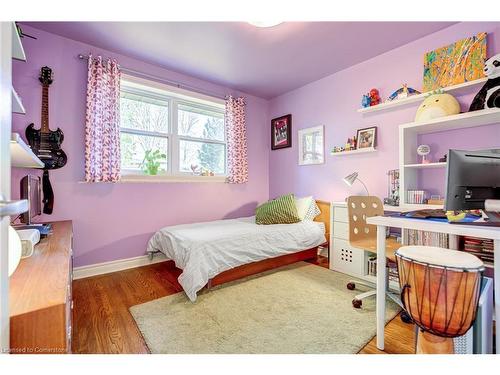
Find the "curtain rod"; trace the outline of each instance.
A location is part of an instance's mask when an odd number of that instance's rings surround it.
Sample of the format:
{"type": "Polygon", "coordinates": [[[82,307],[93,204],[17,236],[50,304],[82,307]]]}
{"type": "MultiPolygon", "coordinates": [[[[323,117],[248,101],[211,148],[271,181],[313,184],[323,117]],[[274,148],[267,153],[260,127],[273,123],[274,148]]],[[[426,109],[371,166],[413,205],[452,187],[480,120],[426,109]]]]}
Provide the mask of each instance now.
{"type": "MultiPolygon", "coordinates": [[[[120,68],[122,72],[128,73],[135,76],[148,78],[162,83],[182,89],[184,89],[220,99],[225,99],[225,96],[217,93],[198,88],[198,87],[185,84],[170,80],[157,76],[124,67],[121,66],[120,68]]],[[[80,53],[77,57],[81,60],[88,60],[89,56],[80,53]]]]}

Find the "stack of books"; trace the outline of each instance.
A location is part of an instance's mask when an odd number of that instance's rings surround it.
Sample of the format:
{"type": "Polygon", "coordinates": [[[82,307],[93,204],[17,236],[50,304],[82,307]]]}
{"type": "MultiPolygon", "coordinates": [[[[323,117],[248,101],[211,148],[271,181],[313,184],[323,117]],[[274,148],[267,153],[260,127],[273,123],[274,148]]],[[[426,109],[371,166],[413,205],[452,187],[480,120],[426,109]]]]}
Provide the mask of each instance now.
{"type": "Polygon", "coordinates": [[[407,203],[410,204],[422,204],[426,203],[426,191],[422,190],[407,190],[407,203]]]}
{"type": "Polygon", "coordinates": [[[399,282],[399,276],[398,269],[395,265],[394,267],[388,267],[389,282],[390,281],[399,282]]]}
{"type": "MultiPolygon", "coordinates": [[[[399,278],[397,266],[394,264],[389,264],[388,270],[388,274],[389,278],[390,281],[399,282],[399,278]]],[[[377,265],[376,258],[375,256],[368,258],[368,275],[375,276],[377,275],[377,265]]]]}
{"type": "Polygon", "coordinates": [[[449,247],[449,234],[431,232],[409,229],[404,229],[404,245],[434,246],[438,247],[447,248],[449,247]]]}
{"type": "Polygon", "coordinates": [[[489,239],[484,239],[472,237],[464,236],[463,239],[463,246],[464,250],[480,258],[485,264],[489,265],[493,265],[494,253],[494,247],[493,240],[489,239]]]}

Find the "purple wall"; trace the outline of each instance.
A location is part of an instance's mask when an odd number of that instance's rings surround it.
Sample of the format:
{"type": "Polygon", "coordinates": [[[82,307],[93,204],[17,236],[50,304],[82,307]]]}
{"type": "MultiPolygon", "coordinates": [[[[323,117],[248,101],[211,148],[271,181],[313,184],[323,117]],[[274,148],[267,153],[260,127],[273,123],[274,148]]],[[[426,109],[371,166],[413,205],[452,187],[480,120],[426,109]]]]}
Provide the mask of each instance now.
{"type": "MultiPolygon", "coordinates": [[[[232,92],[228,89],[195,79],[85,44],[25,26],[23,30],[32,35],[37,36],[38,40],[25,38],[23,42],[28,59],[26,63],[14,61],[13,66],[14,72],[13,83],[22,99],[27,111],[27,115],[14,115],[13,130],[23,135],[25,127],[33,121],[38,128],[40,121],[41,87],[37,79],[40,67],[46,65],[54,68],[55,80],[50,89],[50,120],[51,128],[61,127],[65,134],[63,149],[68,153],[68,163],[64,168],[50,172],[55,195],[54,215],[44,216],[40,220],[55,220],[72,219],[74,223],[74,238],[75,266],[79,266],[143,255],[149,238],[159,228],[168,225],[240,216],[251,215],[257,203],[268,199],[268,102],[262,99],[236,92],[231,94],[243,94],[247,99],[247,122],[249,157],[249,183],[241,185],[232,185],[220,183],[154,183],[90,184],[80,183],[84,178],[84,132],[86,77],[86,63],[76,58],[79,53],[92,53],[115,57],[125,67],[203,88],[224,95],[232,92]]],[[[13,168],[12,195],[14,199],[19,196],[19,180],[23,175],[37,171],[13,168]]]]}
{"type": "MultiPolygon", "coordinates": [[[[299,195],[312,194],[323,200],[343,200],[346,196],[363,192],[359,183],[349,189],[340,179],[353,171],[358,171],[372,193],[382,197],[386,195],[388,170],[398,168],[398,124],[413,121],[417,105],[410,106],[364,116],[357,113],[362,94],[376,86],[385,98],[404,82],[417,89],[421,87],[423,53],[481,31],[489,32],[489,55],[500,52],[500,23],[462,23],[433,34],[268,101],[247,95],[247,123],[249,150],[250,183],[238,186],[216,183],[158,183],[84,184],[84,127],[86,79],[86,64],[75,57],[81,52],[116,57],[123,66],[224,94],[231,93],[228,89],[88,45],[28,27],[25,31],[38,37],[36,41],[27,38],[23,41],[28,57],[28,63],[14,61],[14,84],[28,110],[26,115],[14,115],[13,129],[23,135],[26,125],[33,121],[39,126],[41,89],[37,79],[40,66],[47,65],[54,69],[55,79],[50,91],[51,113],[51,128],[62,127],[66,137],[63,146],[69,157],[68,165],[63,169],[51,172],[56,198],[54,215],[44,216],[40,220],[73,219],[75,235],[75,265],[79,266],[142,255],[149,237],[161,226],[252,214],[257,203],[282,193],[293,192],[299,195]],[[326,164],[317,166],[298,166],[297,130],[317,125],[325,125],[326,164]],[[378,153],[333,157],[328,154],[334,145],[340,145],[358,129],[375,125],[379,127],[378,153]],[[293,148],[269,151],[269,119],[288,113],[293,115],[293,148]]],[[[448,147],[475,148],[500,146],[500,124],[487,127],[422,136],[420,140],[433,146],[433,157],[438,158],[448,147]]],[[[443,171],[422,171],[421,187],[438,193],[442,192],[443,171]]],[[[12,194],[14,198],[19,196],[19,180],[29,170],[13,169],[12,194]]],[[[459,98],[465,111],[474,92],[459,98]]]]}
{"type": "MultiPolygon", "coordinates": [[[[488,56],[500,52],[500,23],[460,23],[361,63],[273,99],[270,104],[270,119],[291,112],[294,138],[292,148],[270,151],[269,166],[270,197],[289,192],[301,195],[312,194],[319,199],[330,200],[342,200],[351,195],[364,192],[362,186],[356,183],[351,189],[341,181],[342,177],[357,170],[372,194],[382,197],[387,196],[387,170],[398,168],[398,124],[413,121],[418,104],[363,116],[355,111],[360,107],[361,96],[374,87],[379,88],[383,100],[404,83],[416,89],[421,89],[423,73],[423,53],[479,32],[488,32],[488,56]],[[313,166],[298,166],[298,149],[296,134],[299,129],[318,125],[325,125],[326,164],[313,166]],[[341,145],[359,129],[378,125],[378,151],[374,153],[333,157],[328,154],[334,145],[341,145]]],[[[465,148],[500,147],[500,124],[491,126],[426,136],[421,139],[433,146],[437,156],[450,147],[465,148]]],[[[422,175],[422,187],[443,192],[444,176],[439,177],[437,185],[432,174],[443,171],[423,171],[430,176],[422,175]]],[[[471,93],[459,98],[463,111],[468,111],[468,105],[479,88],[474,88],[471,93]]],[[[376,43],[376,35],[372,38],[376,43]]]]}

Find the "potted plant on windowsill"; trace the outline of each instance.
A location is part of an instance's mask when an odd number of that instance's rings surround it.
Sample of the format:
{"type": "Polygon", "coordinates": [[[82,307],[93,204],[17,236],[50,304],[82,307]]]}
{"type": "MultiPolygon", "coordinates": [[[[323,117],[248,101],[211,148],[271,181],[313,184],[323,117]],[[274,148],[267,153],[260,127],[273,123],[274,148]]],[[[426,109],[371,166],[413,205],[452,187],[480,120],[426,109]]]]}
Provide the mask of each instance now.
{"type": "Polygon", "coordinates": [[[166,154],[162,153],[158,150],[153,150],[149,149],[145,153],[144,159],[142,163],[142,167],[144,172],[149,175],[157,175],[160,170],[160,166],[162,161],[166,159],[166,154]]]}

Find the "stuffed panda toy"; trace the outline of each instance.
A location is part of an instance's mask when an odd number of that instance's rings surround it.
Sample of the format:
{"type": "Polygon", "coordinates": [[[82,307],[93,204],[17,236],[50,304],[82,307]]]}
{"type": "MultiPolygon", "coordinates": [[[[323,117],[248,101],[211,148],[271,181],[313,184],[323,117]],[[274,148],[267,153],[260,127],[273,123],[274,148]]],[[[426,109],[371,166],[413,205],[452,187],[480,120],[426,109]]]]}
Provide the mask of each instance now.
{"type": "Polygon", "coordinates": [[[469,110],[472,111],[488,108],[500,108],[500,54],[497,54],[486,61],[484,69],[484,72],[488,79],[485,84],[475,97],[472,102],[469,110]]]}

